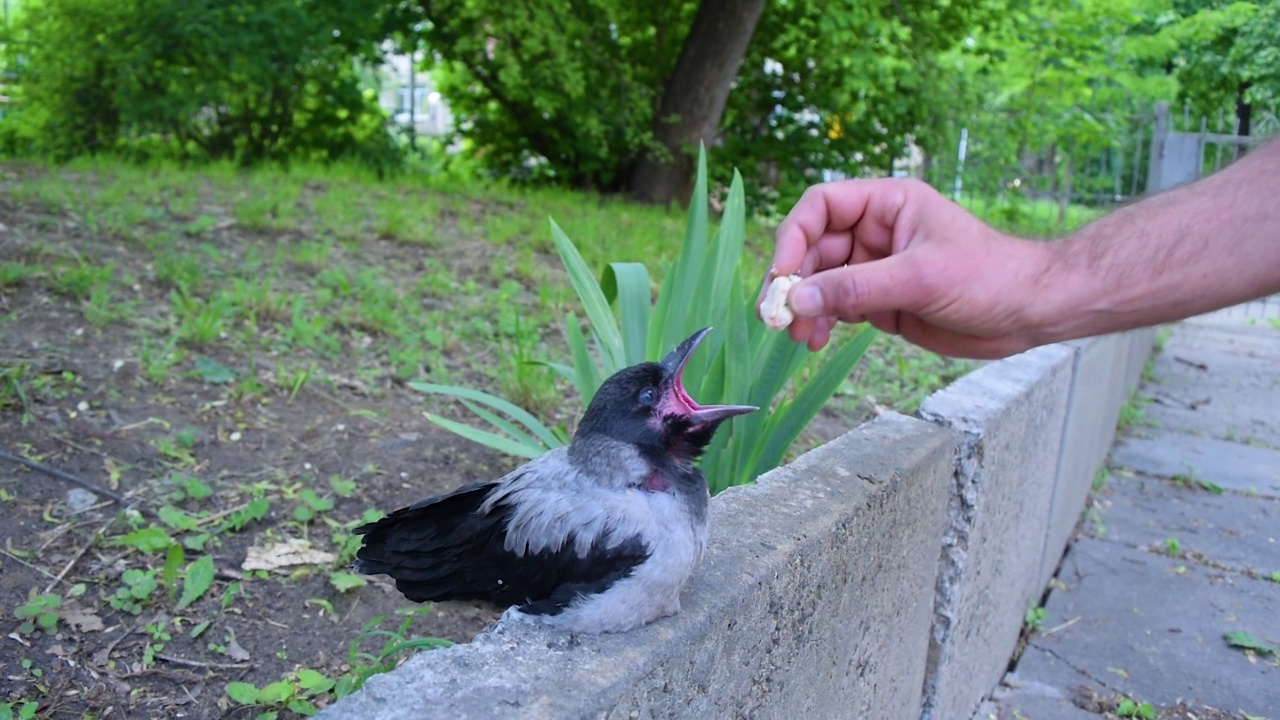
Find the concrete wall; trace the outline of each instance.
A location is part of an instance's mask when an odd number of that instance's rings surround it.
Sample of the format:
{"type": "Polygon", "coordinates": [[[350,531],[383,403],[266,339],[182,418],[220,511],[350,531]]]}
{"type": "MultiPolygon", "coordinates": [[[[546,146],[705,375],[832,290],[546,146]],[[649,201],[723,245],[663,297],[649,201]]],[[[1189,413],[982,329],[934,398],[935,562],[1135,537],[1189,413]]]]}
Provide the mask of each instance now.
{"type": "Polygon", "coordinates": [[[957,457],[935,597],[935,617],[929,657],[929,676],[924,695],[924,718],[968,718],[987,691],[1002,678],[1022,627],[1024,614],[1043,589],[1039,574],[1052,507],[1076,351],[1062,344],[1035,349],[1011,361],[985,365],[925,400],[920,409],[922,417],[957,431],[957,457]]]}
{"type": "Polygon", "coordinates": [[[712,535],[708,555],[685,594],[683,613],[628,634],[596,637],[563,635],[508,617],[469,644],[419,654],[395,671],[372,678],[362,690],[327,709],[325,718],[855,718],[968,718],[1006,669],[1027,609],[1037,601],[1077,521],[1091,481],[1110,444],[1117,414],[1151,350],[1151,330],[1041,348],[983,367],[930,397],[921,407],[922,420],[888,413],[760,478],[757,485],[727,490],[712,501],[712,535]]]}

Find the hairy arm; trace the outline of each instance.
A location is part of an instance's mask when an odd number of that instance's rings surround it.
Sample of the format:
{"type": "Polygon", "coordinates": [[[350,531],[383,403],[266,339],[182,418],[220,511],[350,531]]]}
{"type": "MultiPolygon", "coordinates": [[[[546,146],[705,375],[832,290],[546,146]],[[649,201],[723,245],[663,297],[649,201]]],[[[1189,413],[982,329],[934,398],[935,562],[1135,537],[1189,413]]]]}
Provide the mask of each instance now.
{"type": "Polygon", "coordinates": [[[1245,158],[1215,175],[1121,208],[1060,241],[1040,242],[1013,238],[992,229],[921,182],[897,180],[853,180],[810,187],[778,228],[773,264],[765,286],[775,276],[798,274],[805,278],[789,291],[789,303],[797,317],[788,329],[791,338],[816,350],[826,345],[837,322],[866,322],[938,353],[970,357],[1003,357],[1041,344],[1124,330],[1179,319],[1280,291],[1280,139],[1251,151],[1245,158]]]}
{"type": "Polygon", "coordinates": [[[1060,242],[1047,245],[1050,256],[1045,283],[1055,289],[1031,321],[1039,328],[1039,343],[1129,329],[1180,319],[1280,291],[1280,140],[1259,147],[1229,168],[1196,182],[1148,198],[1107,215],[1060,242]]]}

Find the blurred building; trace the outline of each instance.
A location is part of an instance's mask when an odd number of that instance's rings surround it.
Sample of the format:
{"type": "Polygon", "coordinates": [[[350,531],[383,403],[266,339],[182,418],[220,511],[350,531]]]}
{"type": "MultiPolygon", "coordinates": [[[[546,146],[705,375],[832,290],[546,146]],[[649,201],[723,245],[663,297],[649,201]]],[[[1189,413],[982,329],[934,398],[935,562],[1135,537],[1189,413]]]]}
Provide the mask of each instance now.
{"type": "MultiPolygon", "coordinates": [[[[379,104],[392,115],[393,122],[407,129],[412,125],[416,135],[439,136],[449,133],[453,127],[453,119],[448,107],[439,93],[434,89],[432,76],[413,67],[408,54],[388,54],[380,71],[381,78],[379,104]]],[[[416,56],[421,61],[421,52],[416,56]]]]}

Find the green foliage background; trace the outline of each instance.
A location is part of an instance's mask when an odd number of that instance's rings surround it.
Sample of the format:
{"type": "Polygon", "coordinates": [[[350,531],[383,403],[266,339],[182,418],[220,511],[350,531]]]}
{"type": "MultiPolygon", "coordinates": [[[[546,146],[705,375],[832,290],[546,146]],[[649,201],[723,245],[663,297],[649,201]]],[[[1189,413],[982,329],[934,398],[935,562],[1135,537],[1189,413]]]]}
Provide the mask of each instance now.
{"type": "MultiPolygon", "coordinates": [[[[405,147],[376,103],[376,68],[389,50],[417,49],[454,115],[461,156],[489,178],[611,192],[624,190],[638,157],[652,149],[655,113],[700,3],[695,0],[575,0],[567,4],[449,0],[10,0],[11,16],[2,36],[4,93],[12,98],[0,127],[0,151],[59,159],[108,151],[135,157],[234,158],[245,164],[286,159],[352,159],[384,170],[402,163],[405,147]]],[[[709,144],[713,178],[741,168],[750,206],[780,211],[805,186],[832,172],[851,176],[884,175],[906,167],[939,185],[947,184],[962,127],[969,132],[968,184],[986,194],[1006,192],[1010,178],[1036,173],[1054,186],[1070,172],[1059,157],[1065,152],[1107,164],[1131,150],[1120,139],[1147,127],[1153,102],[1165,99],[1193,114],[1274,124],[1280,105],[1280,0],[1237,2],[1218,0],[953,0],[944,4],[913,0],[772,0],[755,30],[717,135],[709,144]]]]}
{"type": "Polygon", "coordinates": [[[246,164],[286,158],[326,160],[353,157],[375,166],[392,162],[397,154],[363,67],[379,58],[380,20],[369,3],[334,0],[44,0],[27,4],[12,28],[7,57],[15,110],[6,119],[0,139],[8,152],[38,153],[57,159],[107,151],[142,157],[165,156],[192,159],[234,158],[246,164]]]}

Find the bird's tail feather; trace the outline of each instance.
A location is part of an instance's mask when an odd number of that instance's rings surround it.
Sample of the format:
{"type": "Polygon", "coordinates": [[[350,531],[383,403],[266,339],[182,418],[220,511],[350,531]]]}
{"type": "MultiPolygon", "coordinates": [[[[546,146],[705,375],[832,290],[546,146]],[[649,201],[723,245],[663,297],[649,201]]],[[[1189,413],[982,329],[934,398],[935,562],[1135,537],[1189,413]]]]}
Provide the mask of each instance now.
{"type": "Polygon", "coordinates": [[[466,486],[450,494],[430,499],[396,511],[378,521],[357,527],[353,533],[364,536],[363,546],[359,549],[352,569],[367,574],[386,574],[398,580],[430,585],[438,583],[451,584],[446,579],[457,574],[465,565],[470,549],[487,534],[500,531],[495,518],[479,515],[478,510],[494,484],[485,483],[466,486]]]}

